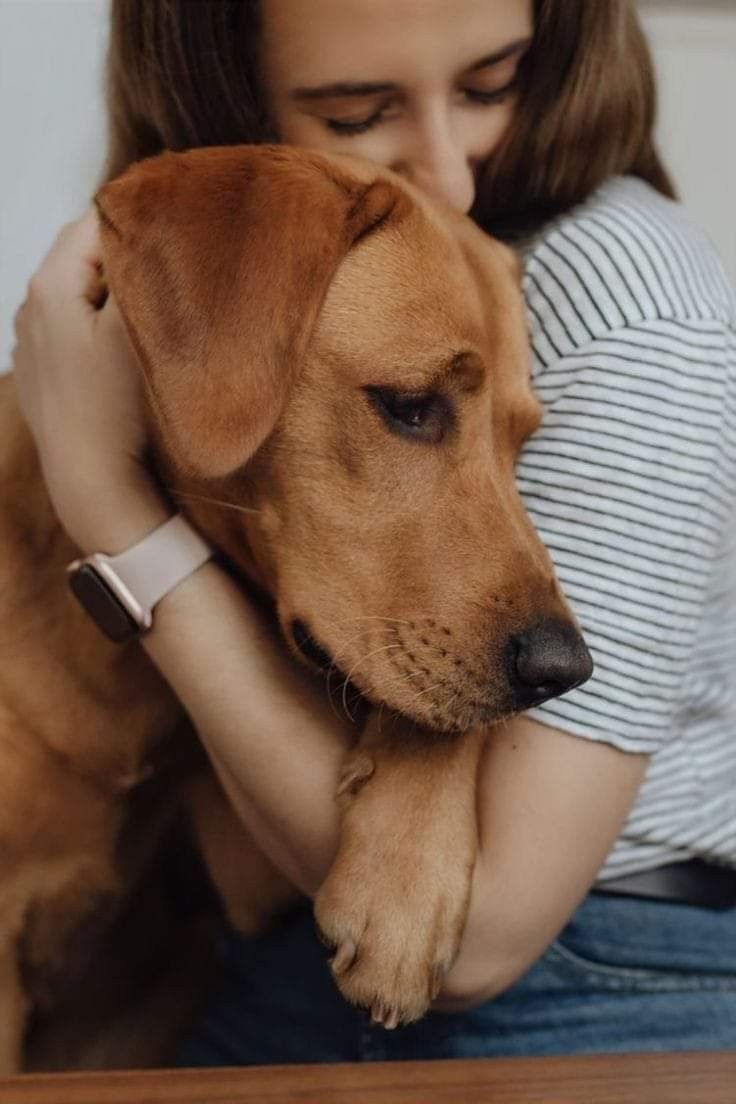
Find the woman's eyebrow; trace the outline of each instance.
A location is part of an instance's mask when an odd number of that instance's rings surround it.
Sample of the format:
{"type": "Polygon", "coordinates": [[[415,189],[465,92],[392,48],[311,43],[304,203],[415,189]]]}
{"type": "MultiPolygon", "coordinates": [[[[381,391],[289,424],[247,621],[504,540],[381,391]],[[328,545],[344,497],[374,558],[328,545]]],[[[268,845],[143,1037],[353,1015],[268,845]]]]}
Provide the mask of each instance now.
{"type": "MultiPolygon", "coordinates": [[[[397,91],[398,85],[388,82],[336,82],[331,84],[309,87],[297,87],[288,94],[292,100],[312,101],[324,98],[363,97],[397,91]]],[[[531,36],[514,41],[495,52],[485,56],[467,68],[465,72],[473,72],[493,66],[526,49],[531,44],[531,36]]]]}
{"type": "Polygon", "coordinates": [[[337,82],[332,84],[315,87],[305,87],[293,89],[290,93],[290,98],[298,100],[314,100],[322,98],[338,98],[352,96],[365,96],[383,93],[397,90],[398,86],[392,83],[380,82],[337,82]]]}

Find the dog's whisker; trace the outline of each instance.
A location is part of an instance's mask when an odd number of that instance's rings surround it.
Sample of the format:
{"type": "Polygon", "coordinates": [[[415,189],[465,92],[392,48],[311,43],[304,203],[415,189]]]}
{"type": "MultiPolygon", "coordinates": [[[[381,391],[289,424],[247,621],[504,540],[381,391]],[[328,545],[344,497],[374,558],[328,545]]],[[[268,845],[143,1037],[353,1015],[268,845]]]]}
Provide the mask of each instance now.
{"type": "MultiPolygon", "coordinates": [[[[394,691],[411,682],[411,680],[421,676],[422,672],[415,671],[388,679],[382,679],[380,688],[373,688],[375,693],[383,698],[383,695],[389,688],[394,691]]],[[[404,715],[404,710],[393,707],[390,716],[394,719],[404,715]]],[[[430,687],[426,690],[421,691],[421,693],[428,692],[444,684],[439,682],[436,686],[430,687]]],[[[388,704],[383,699],[382,704],[389,708],[388,704]]]]}
{"type": "Polygon", "coordinates": [[[403,673],[392,678],[387,679],[383,681],[383,685],[387,687],[391,686],[393,688],[400,686],[409,682],[412,680],[422,676],[422,672],[417,671],[413,671],[408,673],[403,673]]]}
{"type": "Polygon", "coordinates": [[[364,656],[353,665],[346,675],[346,681],[350,681],[354,673],[361,665],[374,656],[390,650],[401,650],[401,645],[397,644],[389,644],[376,649],[364,656]]]}
{"type": "Polygon", "coordinates": [[[441,681],[434,685],[424,689],[417,693],[414,698],[413,697],[409,703],[409,707],[413,706],[423,695],[430,693],[435,690],[443,686],[443,682],[441,681]]]}
{"type": "Polygon", "coordinates": [[[343,703],[346,713],[348,712],[346,701],[347,689],[351,682],[354,672],[364,663],[369,659],[376,655],[389,650],[401,649],[401,645],[396,644],[386,645],[369,653],[354,664],[345,677],[343,685],[342,697],[343,703]]]}
{"type": "Polygon", "coordinates": [[[452,711],[458,701],[462,704],[462,695],[458,689],[455,689],[452,694],[449,700],[444,707],[446,714],[452,717],[452,711]]]}
{"type": "MultiPolygon", "coordinates": [[[[399,687],[403,684],[407,684],[419,678],[426,677],[426,672],[414,670],[393,679],[390,684],[395,688],[399,687]]],[[[445,680],[441,680],[433,687],[428,688],[433,689],[446,685],[445,680]]],[[[422,692],[425,692],[426,688],[422,688],[422,692]]],[[[389,685],[389,680],[387,680],[386,685],[389,685]]]]}
{"type": "Polygon", "coordinates": [[[330,675],[328,675],[326,687],[327,691],[327,696],[331,711],[337,719],[342,721],[343,717],[338,708],[335,706],[333,693],[330,684],[330,675]]]}
{"type": "Polygon", "coordinates": [[[346,699],[347,689],[346,684],[343,688],[342,701],[342,713],[335,705],[335,692],[330,684],[328,676],[327,690],[328,692],[328,698],[331,707],[336,716],[341,719],[344,715],[351,723],[355,724],[355,718],[348,707],[346,699]]]}
{"type": "Polygon", "coordinates": [[[357,615],[357,616],[345,619],[341,619],[341,623],[351,623],[368,620],[378,620],[398,624],[410,625],[413,623],[408,620],[395,618],[391,618],[379,615],[357,615]]]}
{"type": "MultiPolygon", "coordinates": [[[[344,656],[346,651],[356,640],[360,640],[363,636],[363,631],[357,633],[352,637],[342,642],[340,649],[332,654],[336,663],[339,663],[344,656]]],[[[401,647],[398,644],[394,646],[401,647]]],[[[384,632],[388,632],[388,630],[384,630],[384,632]]]]}
{"type": "MultiPolygon", "coordinates": [[[[332,662],[326,672],[326,678],[328,698],[332,709],[336,716],[341,717],[342,715],[335,709],[334,702],[334,694],[331,682],[333,676],[338,675],[344,679],[342,691],[342,703],[344,714],[349,719],[351,723],[356,724],[355,718],[348,707],[347,702],[347,692],[350,684],[348,679],[344,678],[343,674],[335,662],[332,662]]],[[[355,696],[355,702],[360,701],[363,696],[362,692],[358,690],[355,696]]]]}
{"type": "Polygon", "coordinates": [[[351,717],[347,704],[347,692],[349,684],[349,679],[350,678],[346,677],[343,683],[342,692],[342,701],[343,707],[347,715],[351,717]]]}
{"type": "MultiPolygon", "coordinates": [[[[337,624],[349,624],[357,621],[376,620],[387,622],[387,626],[384,630],[379,629],[378,632],[397,632],[391,627],[397,625],[412,625],[412,622],[404,621],[399,619],[380,617],[371,615],[364,617],[358,617],[349,619],[339,622],[334,622],[337,624]]],[[[422,644],[430,656],[433,655],[443,659],[447,658],[448,653],[448,649],[432,642],[422,640],[422,644]]],[[[360,632],[343,643],[343,650],[361,636],[360,632]]],[[[405,640],[402,645],[407,648],[407,643],[405,640]]]]}
{"type": "Polygon", "coordinates": [[[389,644],[375,650],[364,656],[354,664],[345,676],[343,687],[342,696],[343,706],[348,716],[350,716],[347,706],[346,697],[349,684],[350,686],[353,675],[359,668],[363,664],[369,659],[376,655],[389,650],[401,650],[401,645],[397,644],[389,644]]]}
{"type": "Polygon", "coordinates": [[[240,513],[258,515],[263,511],[252,508],[249,508],[224,500],[180,490],[170,487],[164,488],[176,498],[202,502],[233,510],[240,513]]]}
{"type": "Polygon", "coordinates": [[[439,621],[439,618],[425,613],[416,613],[412,619],[387,617],[382,615],[357,615],[353,617],[338,619],[336,623],[345,624],[368,620],[379,620],[394,624],[404,625],[416,629],[418,621],[434,622],[436,625],[439,621]]]}
{"type": "MultiPolygon", "coordinates": [[[[362,630],[346,640],[342,641],[339,648],[335,650],[331,649],[331,654],[332,660],[331,667],[338,666],[344,657],[347,650],[356,640],[360,640],[364,634],[362,630]]],[[[351,623],[350,621],[346,622],[342,621],[333,622],[324,625],[326,632],[332,627],[340,624],[351,623]]],[[[390,629],[385,629],[378,632],[388,633],[390,629]]]]}
{"type": "MultiPolygon", "coordinates": [[[[328,667],[323,671],[328,680],[337,674],[341,679],[346,677],[343,669],[341,666],[342,659],[345,658],[344,653],[345,650],[351,642],[347,642],[342,650],[331,654],[331,661],[328,667]]],[[[347,677],[349,681],[350,676],[362,660],[358,664],[354,665],[347,677]]],[[[400,645],[389,645],[385,647],[400,647],[400,645]]]]}

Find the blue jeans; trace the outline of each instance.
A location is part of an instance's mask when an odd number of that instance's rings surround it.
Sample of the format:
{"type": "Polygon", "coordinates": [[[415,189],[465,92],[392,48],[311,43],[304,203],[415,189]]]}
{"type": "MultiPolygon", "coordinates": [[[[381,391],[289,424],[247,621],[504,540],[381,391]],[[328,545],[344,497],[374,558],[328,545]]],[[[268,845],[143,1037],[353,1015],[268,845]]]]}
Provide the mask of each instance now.
{"type": "Polygon", "coordinates": [[[619,1052],[736,1049],[736,909],[720,912],[683,905],[591,894],[554,943],[526,975],[502,995],[473,1010],[456,1014],[431,1014],[417,1024],[391,1032],[370,1025],[367,1016],[348,1006],[334,987],[327,963],[328,953],[315,936],[310,910],[304,907],[292,912],[261,938],[245,940],[229,932],[222,940],[222,981],[202,1019],[180,1052],[180,1065],[222,1065],[484,1057],[619,1052]]]}

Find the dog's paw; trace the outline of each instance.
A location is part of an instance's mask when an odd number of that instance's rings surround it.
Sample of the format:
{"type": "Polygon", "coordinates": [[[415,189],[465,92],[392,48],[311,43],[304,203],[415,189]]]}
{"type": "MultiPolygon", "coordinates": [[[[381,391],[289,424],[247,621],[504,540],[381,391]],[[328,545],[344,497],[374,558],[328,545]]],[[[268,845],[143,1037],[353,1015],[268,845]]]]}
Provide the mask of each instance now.
{"type": "Polygon", "coordinates": [[[397,826],[387,823],[385,833],[372,833],[370,837],[353,832],[344,836],[338,856],[315,901],[315,917],[325,942],[336,949],[330,965],[338,988],[351,1003],[370,1011],[373,1021],[389,1029],[418,1020],[429,1010],[456,955],[462,935],[468,905],[473,855],[450,855],[441,847],[434,849],[433,841],[391,831],[397,826]]]}

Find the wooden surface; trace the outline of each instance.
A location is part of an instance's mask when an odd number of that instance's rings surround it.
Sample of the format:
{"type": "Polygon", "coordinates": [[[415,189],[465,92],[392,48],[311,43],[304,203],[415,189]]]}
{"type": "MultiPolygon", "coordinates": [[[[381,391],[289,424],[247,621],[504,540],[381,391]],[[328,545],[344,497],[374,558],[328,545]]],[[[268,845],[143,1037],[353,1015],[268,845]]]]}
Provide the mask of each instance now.
{"type": "Polygon", "coordinates": [[[736,1104],[736,1053],[680,1054],[410,1063],[370,1063],[363,1065],[286,1066],[235,1070],[163,1071],[94,1074],[38,1075],[0,1081],[0,1103],[5,1104],[491,1104],[736,1104]]]}

